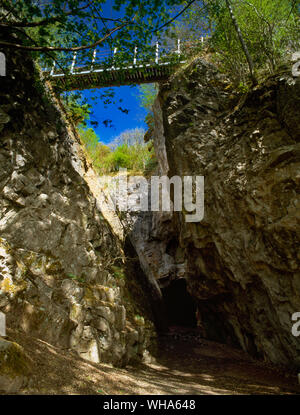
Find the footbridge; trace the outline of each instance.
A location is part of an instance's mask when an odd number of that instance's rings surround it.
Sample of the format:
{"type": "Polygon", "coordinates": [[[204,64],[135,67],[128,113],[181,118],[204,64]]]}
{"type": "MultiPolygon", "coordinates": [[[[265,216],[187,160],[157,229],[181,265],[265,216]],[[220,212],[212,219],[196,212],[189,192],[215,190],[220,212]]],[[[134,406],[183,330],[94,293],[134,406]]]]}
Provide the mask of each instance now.
{"type": "MultiPolygon", "coordinates": [[[[44,68],[43,70],[50,79],[53,85],[57,87],[62,91],[67,91],[89,89],[147,83],[152,83],[166,80],[175,69],[186,62],[187,57],[191,50],[195,48],[195,44],[178,39],[172,43],[162,45],[159,41],[146,49],[135,46],[130,50],[124,51],[113,48],[109,50],[95,49],[91,52],[87,53],[75,53],[71,56],[64,55],[56,59],[51,68],[44,68]]],[[[204,44],[204,38],[200,38],[200,45],[204,44]]]]}

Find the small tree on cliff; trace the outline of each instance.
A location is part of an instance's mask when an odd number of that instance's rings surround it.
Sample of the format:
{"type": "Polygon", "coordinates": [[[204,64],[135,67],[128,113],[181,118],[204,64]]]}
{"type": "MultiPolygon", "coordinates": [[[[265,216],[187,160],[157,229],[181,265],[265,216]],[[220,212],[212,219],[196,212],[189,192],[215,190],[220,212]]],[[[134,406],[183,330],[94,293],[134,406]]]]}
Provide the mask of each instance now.
{"type": "Polygon", "coordinates": [[[274,73],[277,67],[285,61],[288,53],[299,50],[300,46],[299,31],[299,0],[197,0],[187,10],[180,21],[175,22],[173,30],[173,36],[185,39],[191,39],[195,41],[201,36],[210,36],[209,43],[209,51],[214,51],[211,56],[222,70],[232,77],[238,83],[246,81],[249,75],[253,82],[256,82],[255,78],[260,71],[274,73]]]}

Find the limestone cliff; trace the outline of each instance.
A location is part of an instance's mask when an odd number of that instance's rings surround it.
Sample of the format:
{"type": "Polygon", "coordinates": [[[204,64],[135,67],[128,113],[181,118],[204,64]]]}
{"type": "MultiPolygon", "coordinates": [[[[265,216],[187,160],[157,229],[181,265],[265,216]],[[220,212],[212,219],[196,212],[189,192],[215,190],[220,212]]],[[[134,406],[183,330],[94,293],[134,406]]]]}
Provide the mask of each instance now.
{"type": "Polygon", "coordinates": [[[196,300],[198,309],[198,324],[204,337],[238,345],[254,355],[275,363],[293,367],[300,365],[300,341],[291,334],[291,314],[300,311],[300,202],[299,198],[300,158],[300,80],[287,73],[272,77],[249,93],[239,97],[231,93],[228,81],[210,64],[197,58],[193,63],[179,71],[166,83],[160,86],[160,91],[154,107],[155,119],[155,145],[158,155],[161,173],[170,175],[203,175],[205,179],[205,217],[200,223],[186,223],[183,213],[175,213],[167,240],[170,249],[167,253],[172,256],[175,263],[186,263],[185,274],[189,291],[196,300]]]}
{"type": "Polygon", "coordinates": [[[6,313],[8,328],[16,328],[54,344],[77,350],[80,355],[95,362],[101,361],[122,365],[132,360],[141,358],[151,342],[154,330],[142,291],[135,282],[132,267],[126,263],[124,253],[120,242],[101,213],[100,207],[84,179],[87,166],[78,141],[41,81],[30,57],[23,53],[6,51],[7,76],[0,79],[0,311],[6,313]]]}

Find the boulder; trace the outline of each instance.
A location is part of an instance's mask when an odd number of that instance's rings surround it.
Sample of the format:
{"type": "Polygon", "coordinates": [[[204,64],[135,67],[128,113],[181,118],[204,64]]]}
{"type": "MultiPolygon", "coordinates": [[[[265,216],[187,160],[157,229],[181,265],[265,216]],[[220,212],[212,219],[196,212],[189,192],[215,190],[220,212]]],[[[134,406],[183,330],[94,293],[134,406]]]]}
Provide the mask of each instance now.
{"type": "Polygon", "coordinates": [[[29,358],[25,353],[22,347],[16,343],[0,338],[0,391],[6,393],[15,393],[19,392],[22,387],[26,386],[30,376],[31,372],[31,362],[29,358]]]}

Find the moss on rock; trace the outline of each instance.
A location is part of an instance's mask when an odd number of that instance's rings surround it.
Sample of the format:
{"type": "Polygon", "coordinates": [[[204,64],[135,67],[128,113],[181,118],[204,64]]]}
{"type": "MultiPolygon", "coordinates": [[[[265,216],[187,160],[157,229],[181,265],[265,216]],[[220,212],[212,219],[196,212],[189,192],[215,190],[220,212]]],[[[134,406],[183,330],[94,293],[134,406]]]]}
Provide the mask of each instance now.
{"type": "Polygon", "coordinates": [[[25,353],[22,347],[16,343],[8,341],[0,337],[0,390],[4,391],[9,393],[16,392],[23,386],[27,383],[28,377],[31,372],[31,363],[29,357],[25,353]]]}

